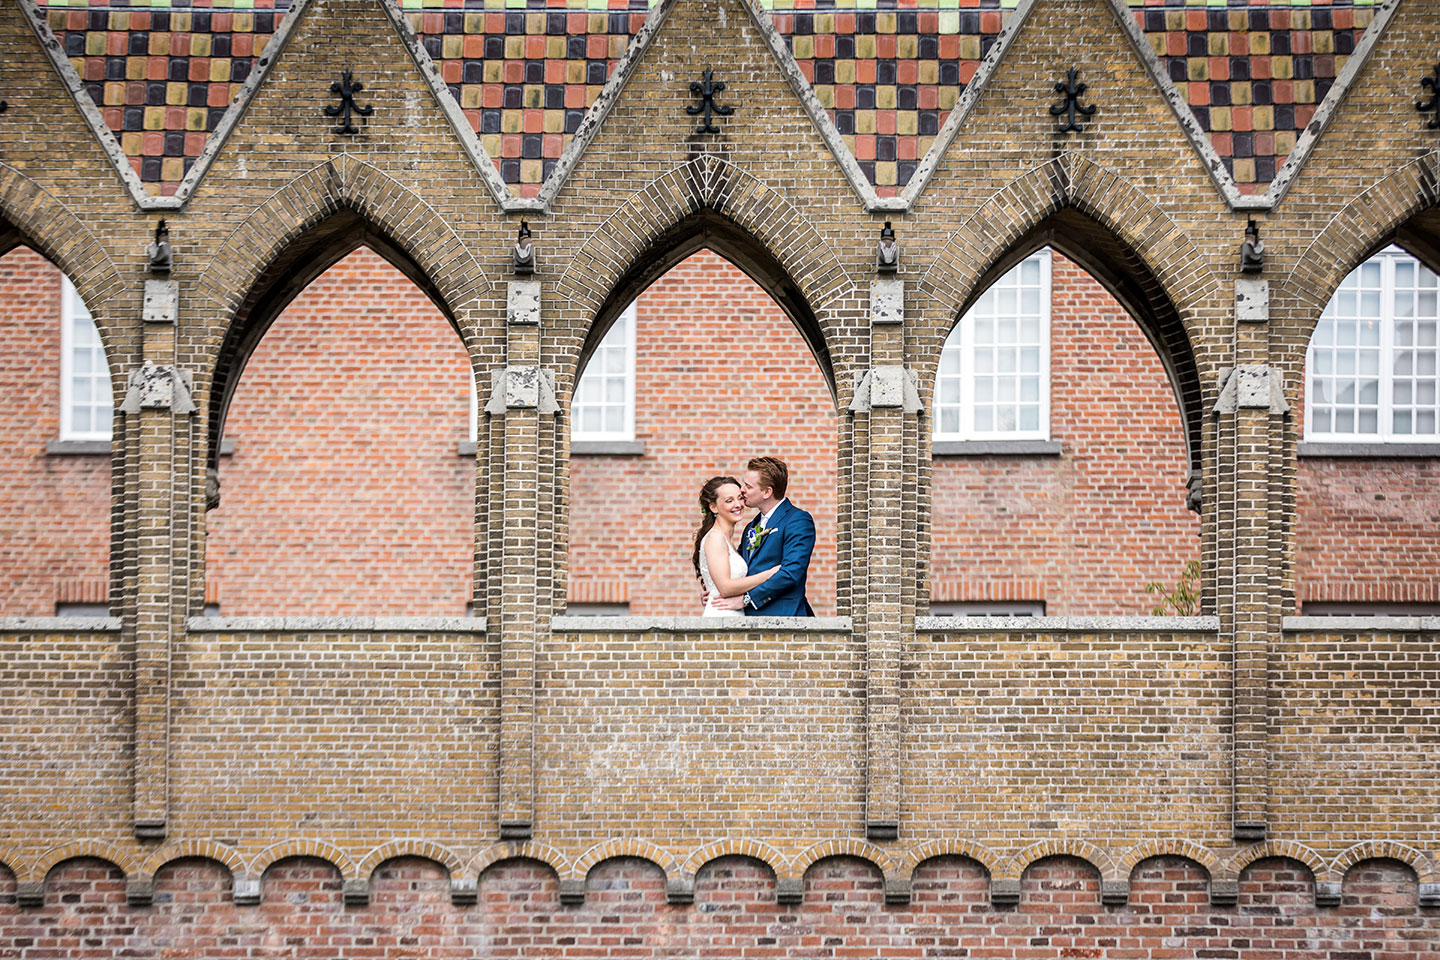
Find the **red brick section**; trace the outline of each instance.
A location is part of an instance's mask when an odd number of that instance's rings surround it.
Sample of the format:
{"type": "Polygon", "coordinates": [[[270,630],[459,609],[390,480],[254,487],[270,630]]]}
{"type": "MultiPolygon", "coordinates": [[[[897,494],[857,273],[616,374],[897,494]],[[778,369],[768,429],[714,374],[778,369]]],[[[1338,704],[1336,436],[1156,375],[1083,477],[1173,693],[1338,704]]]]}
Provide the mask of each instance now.
{"type": "Polygon", "coordinates": [[[936,458],[933,477],[934,529],[932,596],[937,600],[1045,600],[1047,615],[1148,614],[1155,601],[1142,589],[1147,581],[1177,582],[1186,560],[1199,558],[1199,519],[1185,507],[1186,456],[1180,412],[1159,358],[1131,316],[1082,269],[1056,252],[1052,262],[1052,335],[1051,436],[1064,447],[1061,457],[936,458]]]}
{"type": "Polygon", "coordinates": [[[790,500],[815,515],[817,538],[807,593],[818,614],[835,612],[836,423],[834,406],[825,379],[797,330],[770,297],[740,270],[707,250],[677,265],[640,298],[637,308],[636,438],[645,444],[644,457],[576,457],[572,462],[572,543],[570,567],[572,599],[601,598],[627,589],[632,614],[698,614],[698,588],[690,556],[699,515],[698,491],[709,477],[721,474],[739,476],[751,455],[779,455],[790,466],[790,500]]]}
{"type": "Polygon", "coordinates": [[[109,551],[110,458],[106,456],[62,457],[46,455],[46,445],[60,434],[61,275],[47,260],[28,248],[21,247],[0,258],[0,403],[0,597],[0,615],[54,615],[56,599],[80,600],[92,595],[102,603],[106,592],[109,551]]]}
{"type": "MultiPolygon", "coordinates": [[[[239,452],[222,460],[222,506],[209,514],[208,593],[225,614],[462,613],[469,598],[473,464],[455,452],[467,433],[469,363],[457,336],[418,288],[373,253],[362,249],[335,266],[296,299],[263,339],[244,372],[225,428],[239,452]]],[[[1160,362],[1132,319],[1083,270],[1057,254],[1054,259],[1052,436],[1064,445],[1061,457],[938,458],[934,470],[933,596],[938,600],[1044,600],[1049,614],[1148,613],[1147,581],[1175,582],[1186,558],[1198,557],[1198,519],[1184,507],[1185,458],[1178,411],[1160,362]]],[[[571,602],[628,601],[635,614],[693,613],[694,579],[688,559],[699,485],[716,472],[738,472],[752,453],[776,453],[791,462],[793,500],[815,514],[820,535],[809,590],[818,613],[834,612],[835,414],[823,377],[797,332],[764,292],[727,261],[703,251],[675,268],[640,298],[636,435],[645,445],[644,457],[577,456],[572,460],[571,602]]],[[[26,247],[0,258],[0,287],[6,306],[0,329],[0,467],[9,481],[0,500],[0,613],[48,616],[57,602],[104,598],[108,562],[109,458],[46,455],[46,442],[59,436],[60,277],[53,265],[26,247]]],[[[1303,602],[1440,602],[1440,485],[1431,460],[1306,460],[1299,468],[1297,572],[1303,602]]]]}
{"type": "Polygon", "coordinates": [[[225,614],[462,614],[471,592],[473,461],[458,455],[457,445],[467,438],[471,367],[462,343],[438,309],[401,272],[363,248],[318,278],[285,311],[260,342],[241,376],[223,433],[237,444],[237,454],[221,459],[222,506],[208,514],[207,572],[225,614]]]}
{"type": "Polygon", "coordinates": [[[1128,905],[1102,907],[1098,874],[1084,861],[1059,856],[1034,863],[1024,875],[1019,906],[997,911],[988,904],[984,869],[966,858],[931,859],[916,871],[911,905],[884,905],[881,877],[870,864],[847,858],[825,859],[808,870],[803,903],[777,906],[772,872],[757,861],[726,857],[701,868],[693,906],[667,905],[661,872],[643,860],[605,860],[591,871],[584,905],[561,907],[554,873],[531,861],[505,861],[485,871],[477,905],[459,909],[449,902],[445,870],[428,861],[405,859],[383,864],[372,879],[369,906],[343,907],[340,875],[322,860],[282,860],[266,873],[262,905],[236,908],[229,898],[230,877],[211,861],[181,861],[160,870],[152,907],[126,907],[120,871],[96,859],[68,861],[55,869],[43,909],[19,911],[13,903],[13,884],[0,879],[0,941],[14,957],[114,958],[183,956],[222,960],[286,955],[313,958],[654,958],[885,958],[977,957],[998,958],[1148,957],[1318,960],[1340,956],[1431,958],[1440,927],[1435,911],[1416,912],[1415,874],[1394,861],[1367,860],[1349,871],[1340,907],[1316,910],[1309,871],[1293,860],[1261,860],[1241,873],[1237,906],[1211,908],[1203,869],[1173,856],[1144,861],[1133,871],[1128,905]]]}

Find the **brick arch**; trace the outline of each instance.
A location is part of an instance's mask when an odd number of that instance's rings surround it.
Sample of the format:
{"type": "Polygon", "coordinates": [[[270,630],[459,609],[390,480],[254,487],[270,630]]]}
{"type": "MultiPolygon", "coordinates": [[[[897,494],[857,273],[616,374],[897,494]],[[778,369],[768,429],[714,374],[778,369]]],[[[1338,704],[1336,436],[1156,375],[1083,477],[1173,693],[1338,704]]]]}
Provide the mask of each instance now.
{"type": "Polygon", "coordinates": [[[1118,879],[1128,879],[1137,867],[1146,860],[1166,856],[1184,858],[1202,867],[1213,880],[1223,869],[1220,859],[1209,849],[1193,841],[1181,838],[1160,838],[1142,842],[1131,848],[1115,861],[1115,874],[1118,879]]]}
{"type": "Polygon", "coordinates": [[[978,863],[993,877],[1001,867],[1001,860],[998,854],[978,842],[957,838],[947,838],[927,842],[910,850],[898,863],[898,869],[906,876],[912,876],[915,871],[927,861],[943,857],[965,857],[978,863]]]}
{"type": "Polygon", "coordinates": [[[1072,838],[1058,838],[1034,843],[1017,852],[1006,864],[998,874],[992,873],[992,879],[1019,881],[1026,870],[1036,862],[1051,857],[1064,856],[1083,860],[1094,868],[1103,880],[1111,879],[1115,873],[1114,861],[1104,850],[1086,841],[1072,838]]]}
{"type": "Polygon", "coordinates": [[[455,852],[437,842],[415,838],[393,840],[377,847],[368,853],[358,864],[356,870],[357,877],[369,881],[373,872],[387,861],[403,857],[412,857],[424,859],[434,862],[445,868],[453,880],[465,873],[465,864],[455,852]]]}
{"type": "Polygon", "coordinates": [[[558,877],[568,876],[566,857],[557,850],[544,844],[533,841],[505,841],[486,848],[469,861],[463,869],[465,877],[477,878],[493,865],[506,861],[524,859],[546,864],[558,877]]]}
{"type": "Polygon", "coordinates": [[[1221,287],[1207,267],[1201,250],[1157,203],[1116,173],[1088,159],[1066,155],[1036,167],[995,193],[943,242],[920,283],[917,298],[930,303],[945,325],[915,331],[915,355],[924,391],[932,388],[945,338],[967,308],[999,277],[1035,250],[1050,245],[1086,269],[1135,318],[1164,365],[1184,421],[1189,466],[1200,476],[1204,409],[1201,370],[1190,331],[1206,311],[1219,312],[1221,287]]]}
{"type": "Polygon", "coordinates": [[[1319,880],[1327,875],[1327,864],[1314,850],[1302,844],[1292,841],[1271,840],[1241,849],[1226,863],[1225,872],[1227,878],[1238,878],[1244,869],[1261,860],[1268,859],[1288,859],[1301,863],[1311,871],[1313,879],[1319,880]]]}
{"type": "Polygon", "coordinates": [[[787,860],[777,849],[762,841],[733,838],[727,838],[704,845],[691,853],[679,868],[683,875],[693,877],[707,864],[721,858],[730,856],[745,857],[764,863],[779,878],[787,860]]]}
{"type": "Polygon", "coordinates": [[[1342,881],[1350,870],[1367,860],[1389,860],[1403,863],[1413,871],[1420,883],[1434,883],[1440,880],[1440,875],[1431,859],[1416,849],[1404,844],[1392,841],[1376,840],[1358,843],[1346,849],[1331,862],[1325,880],[1342,881]]]}
{"type": "Polygon", "coordinates": [[[5,845],[0,845],[0,867],[10,871],[17,883],[23,879],[22,875],[24,860],[20,850],[16,847],[5,845]]]}
{"type": "Polygon", "coordinates": [[[1411,160],[1370,186],[1333,215],[1297,259],[1296,265],[1271,298],[1302,303],[1301,342],[1308,344],[1320,314],[1344,278],[1362,262],[1392,242],[1399,244],[1440,273],[1440,149],[1411,160]]]}
{"type": "Polygon", "coordinates": [[[361,878],[351,857],[338,847],[325,841],[313,839],[290,839],[273,844],[256,854],[250,864],[249,875],[260,879],[275,864],[284,859],[304,857],[323,860],[335,867],[346,882],[361,878]]]}
{"type": "Polygon", "coordinates": [[[235,878],[245,874],[245,861],[235,849],[227,845],[211,840],[190,839],[170,842],[150,854],[140,866],[139,875],[144,878],[152,878],[167,864],[184,859],[207,859],[222,864],[235,878]]]}
{"type": "Polygon", "coordinates": [[[642,290],[695,251],[708,247],[743,270],[775,300],[801,332],[835,395],[850,388],[836,372],[853,367],[858,360],[840,345],[845,310],[859,311],[859,296],[851,277],[819,231],[778,191],[736,165],[717,157],[701,156],[676,167],[631,196],[575,249],[557,285],[556,299],[581,311],[589,320],[584,332],[561,344],[556,369],[574,381],[588,357],[621,312],[642,290]]]}
{"type": "Polygon", "coordinates": [[[104,840],[85,839],[73,841],[53,847],[41,854],[31,866],[25,879],[35,879],[44,883],[53,869],[65,861],[79,859],[98,859],[109,863],[121,871],[127,879],[135,877],[138,871],[138,863],[131,852],[113,843],[104,840]]]}
{"type": "Polygon", "coordinates": [[[219,443],[228,406],[248,357],[286,305],[316,278],[359,246],[368,246],[407,276],[445,315],[473,358],[481,350],[472,322],[461,323],[459,316],[491,291],[491,282],[454,229],[423,198],[361,160],[344,155],[327,161],[290,181],[258,207],[216,248],[221,251],[205,268],[196,285],[197,293],[211,302],[220,315],[224,333],[207,350],[196,379],[209,391],[209,466],[217,467],[219,443]]]}
{"type": "Polygon", "coordinates": [[[124,382],[117,372],[115,355],[119,352],[121,332],[129,319],[112,320],[109,300],[123,293],[126,285],[107,250],[96,235],[60,200],[13,167],[0,162],[0,256],[21,244],[30,247],[47,259],[67,276],[92,312],[111,369],[112,383],[124,382]]]}
{"type": "Polygon", "coordinates": [[[796,855],[791,861],[784,874],[779,874],[783,878],[801,878],[821,860],[834,857],[850,857],[867,861],[885,876],[890,876],[896,873],[897,864],[886,851],[871,842],[854,838],[836,838],[818,842],[796,855]]]}
{"type": "Polygon", "coordinates": [[[641,838],[616,838],[596,844],[583,853],[571,864],[567,876],[572,879],[584,880],[595,866],[606,860],[618,858],[638,858],[652,863],[660,869],[667,879],[679,875],[679,865],[671,853],[652,841],[641,838]]]}

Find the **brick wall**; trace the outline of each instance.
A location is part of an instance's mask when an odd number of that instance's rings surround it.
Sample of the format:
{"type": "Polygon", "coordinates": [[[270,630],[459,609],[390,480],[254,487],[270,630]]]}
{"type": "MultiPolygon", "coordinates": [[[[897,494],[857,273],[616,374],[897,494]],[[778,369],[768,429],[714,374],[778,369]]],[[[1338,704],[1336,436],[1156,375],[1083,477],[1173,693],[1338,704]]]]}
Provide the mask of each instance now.
{"type": "Polygon", "coordinates": [[[104,602],[108,586],[111,463],[109,455],[47,456],[47,443],[60,437],[61,274],[42,257],[25,246],[0,257],[0,303],[4,304],[0,327],[0,475],[4,480],[0,495],[0,612],[13,615],[54,615],[56,600],[104,602]]]}
{"type": "Polygon", "coordinates": [[[663,875],[645,860],[609,859],[592,869],[583,906],[559,906],[554,874],[535,861],[511,860],[495,865],[481,877],[479,903],[466,909],[450,904],[444,869],[413,857],[391,861],[376,870],[366,907],[343,906],[341,874],[323,860],[283,859],[266,873],[262,906],[237,908],[229,899],[230,875],[214,861],[180,860],[156,875],[153,907],[126,907],[124,877],[104,861],[78,858],[56,867],[43,909],[17,911],[0,868],[0,939],[16,958],[59,956],[81,960],[186,956],[228,960],[285,954],[319,958],[515,958],[686,957],[703,958],[829,956],[873,958],[964,956],[1045,958],[1128,956],[1224,957],[1247,960],[1280,955],[1305,959],[1335,956],[1426,956],[1440,929],[1435,913],[1415,916],[1415,875],[1396,861],[1366,860],[1349,871],[1339,907],[1321,912],[1313,908],[1309,871],[1296,861],[1268,857],[1253,864],[1240,876],[1237,905],[1220,909],[1207,903],[1205,870],[1179,857],[1158,857],[1141,862],[1131,875],[1130,901],[1123,907],[1101,906],[1099,876],[1089,864],[1071,857],[1042,858],[1025,872],[1018,907],[996,910],[985,899],[985,869],[971,860],[947,856],[930,860],[916,871],[913,903],[899,906],[883,903],[881,876],[866,862],[842,856],[823,860],[809,870],[801,904],[776,905],[773,873],[754,860],[730,856],[710,862],[696,877],[696,903],[679,907],[666,904],[663,875]]]}

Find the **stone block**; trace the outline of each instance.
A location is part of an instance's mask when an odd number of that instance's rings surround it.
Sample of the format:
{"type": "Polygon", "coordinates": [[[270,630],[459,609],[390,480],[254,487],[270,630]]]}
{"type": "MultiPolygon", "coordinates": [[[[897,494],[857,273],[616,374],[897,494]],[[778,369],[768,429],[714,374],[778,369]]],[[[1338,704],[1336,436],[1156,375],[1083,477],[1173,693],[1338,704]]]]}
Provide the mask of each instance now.
{"type": "Polygon", "coordinates": [[[1102,880],[1101,889],[1101,902],[1108,906],[1124,906],[1128,903],[1130,885],[1128,880],[1102,880]]]}
{"type": "Polygon", "coordinates": [[[904,281],[896,277],[881,277],[873,280],[871,286],[871,325],[899,324],[904,322],[904,281]]]}
{"type": "Polygon", "coordinates": [[[693,876],[682,875],[674,877],[668,877],[666,881],[666,898],[668,903],[675,904],[686,904],[693,903],[695,896],[695,881],[693,876]]]}
{"type": "Polygon", "coordinates": [[[777,879],[776,894],[776,903],[784,905],[800,904],[803,900],[804,890],[804,880],[800,877],[783,877],[777,879]]]}
{"type": "Polygon", "coordinates": [[[1235,281],[1235,314],[1237,322],[1248,323],[1262,323],[1268,321],[1270,313],[1268,279],[1240,278],[1235,281]]]}
{"type": "Polygon", "coordinates": [[[1335,881],[1318,881],[1315,885],[1315,906],[1320,907],[1328,907],[1337,906],[1341,903],[1342,895],[1342,883],[1335,881]]]}
{"type": "Polygon", "coordinates": [[[540,321],[540,308],[541,286],[539,281],[529,280],[513,280],[508,283],[507,310],[507,322],[512,325],[538,325],[540,321]]]}
{"type": "Polygon", "coordinates": [[[126,886],[126,903],[131,906],[149,906],[154,902],[155,886],[153,877],[137,877],[127,880],[126,886]]]}
{"type": "Polygon", "coordinates": [[[586,895],[586,883],[584,878],[562,878],[559,882],[559,900],[562,905],[580,905],[584,903],[586,895]]]}
{"type": "Polygon", "coordinates": [[[370,901],[370,887],[367,879],[354,879],[345,881],[343,888],[343,901],[346,906],[367,906],[370,901]]]}
{"type": "Polygon", "coordinates": [[[151,279],[146,281],[142,310],[142,318],[145,323],[174,324],[178,318],[178,283],[173,280],[163,280],[151,279]]]}
{"type": "Polygon", "coordinates": [[[238,906],[249,906],[258,905],[261,901],[261,878],[238,877],[234,880],[233,891],[233,901],[238,906]]]}
{"type": "Polygon", "coordinates": [[[1210,886],[1210,902],[1212,906],[1234,906],[1238,899],[1238,880],[1212,880],[1210,886]]]}
{"type": "Polygon", "coordinates": [[[992,879],[990,887],[990,897],[992,906],[997,907],[1015,906],[1019,903],[1021,888],[1020,879],[992,879]]]}

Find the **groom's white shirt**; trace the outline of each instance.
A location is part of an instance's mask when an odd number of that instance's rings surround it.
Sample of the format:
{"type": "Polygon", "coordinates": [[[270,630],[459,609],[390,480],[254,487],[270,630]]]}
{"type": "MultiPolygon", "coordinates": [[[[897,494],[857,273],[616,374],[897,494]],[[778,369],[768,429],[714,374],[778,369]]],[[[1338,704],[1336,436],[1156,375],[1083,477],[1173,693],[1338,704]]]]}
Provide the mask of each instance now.
{"type": "Polygon", "coordinates": [[[758,529],[768,529],[771,517],[788,498],[781,498],[771,510],[762,514],[760,519],[760,523],[758,529]]]}

